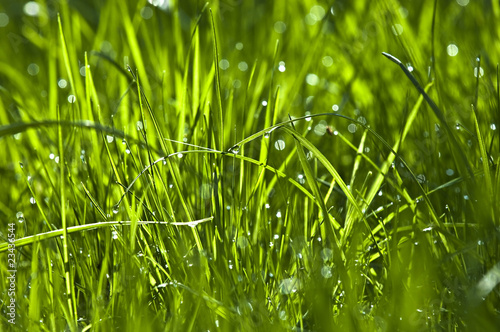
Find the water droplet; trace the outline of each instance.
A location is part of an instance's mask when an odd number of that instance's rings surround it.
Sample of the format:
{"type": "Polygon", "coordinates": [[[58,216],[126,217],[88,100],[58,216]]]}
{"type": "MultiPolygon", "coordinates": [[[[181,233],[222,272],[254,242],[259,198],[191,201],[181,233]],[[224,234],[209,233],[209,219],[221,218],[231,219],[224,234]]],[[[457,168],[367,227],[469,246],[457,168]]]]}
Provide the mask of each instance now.
{"type": "Polygon", "coordinates": [[[275,149],[279,151],[280,151],[284,150],[286,145],[284,140],[280,139],[275,142],[275,149]]]}
{"type": "Polygon", "coordinates": [[[301,184],[304,184],[306,180],[303,174],[299,174],[297,177],[297,181],[301,184]]]}
{"type": "Polygon", "coordinates": [[[270,132],[265,132],[264,134],[264,138],[266,138],[266,139],[270,137],[270,132]]]}
{"type": "Polygon", "coordinates": [[[115,215],[116,214],[119,212],[119,205],[117,204],[118,205],[114,205],[112,211],[115,215]]]}
{"type": "Polygon", "coordinates": [[[30,198],[30,203],[32,204],[36,204],[36,199],[33,197],[30,198]]]}
{"type": "Polygon", "coordinates": [[[144,126],[142,121],[137,121],[136,125],[137,129],[137,130],[141,131],[139,130],[143,130],[144,126]]]}
{"type": "Polygon", "coordinates": [[[229,149],[230,152],[234,154],[238,154],[240,150],[240,146],[239,145],[235,145],[229,149]]]}
{"type": "Polygon", "coordinates": [[[21,169],[22,167],[23,169],[24,165],[21,161],[19,164],[21,169]]]}
{"type": "Polygon", "coordinates": [[[112,238],[115,239],[113,240],[118,239],[118,232],[115,230],[113,230],[112,233],[112,238]]]}
{"type": "Polygon", "coordinates": [[[110,135],[107,135],[106,138],[108,143],[112,143],[114,141],[114,137],[110,135]]]}
{"type": "Polygon", "coordinates": [[[323,266],[321,270],[321,273],[323,277],[327,279],[332,277],[332,271],[331,267],[327,266],[323,266]]]}
{"type": "Polygon", "coordinates": [[[16,218],[17,218],[19,223],[23,223],[24,221],[24,216],[23,212],[20,212],[20,211],[16,213],[16,218]]]}
{"type": "Polygon", "coordinates": [[[277,219],[278,218],[281,218],[282,216],[282,214],[280,210],[278,210],[276,214],[277,219]]]}
{"type": "Polygon", "coordinates": [[[279,63],[278,70],[281,72],[285,72],[286,68],[285,63],[284,61],[280,61],[279,63]]]}

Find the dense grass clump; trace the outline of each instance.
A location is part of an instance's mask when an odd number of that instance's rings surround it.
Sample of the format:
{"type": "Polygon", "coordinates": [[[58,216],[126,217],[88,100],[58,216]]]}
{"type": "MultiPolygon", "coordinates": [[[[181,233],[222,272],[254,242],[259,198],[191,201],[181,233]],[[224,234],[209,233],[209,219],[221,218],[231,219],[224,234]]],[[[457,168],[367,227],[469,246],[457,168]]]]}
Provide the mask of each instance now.
{"type": "Polygon", "coordinates": [[[500,156],[499,37],[500,5],[495,1],[299,1],[62,1],[0,2],[0,137],[2,190],[0,194],[1,330],[46,331],[251,331],[286,330],[309,331],[429,331],[495,330],[500,324],[500,156]]]}

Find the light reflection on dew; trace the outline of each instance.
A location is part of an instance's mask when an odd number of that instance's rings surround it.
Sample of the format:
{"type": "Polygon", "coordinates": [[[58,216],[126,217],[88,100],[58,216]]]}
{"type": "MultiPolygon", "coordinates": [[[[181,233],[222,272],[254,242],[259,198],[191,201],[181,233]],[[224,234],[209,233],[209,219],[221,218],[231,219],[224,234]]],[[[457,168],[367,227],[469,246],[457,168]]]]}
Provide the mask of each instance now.
{"type": "Polygon", "coordinates": [[[403,26],[400,24],[394,24],[391,28],[392,31],[394,35],[398,36],[402,34],[403,32],[403,26]]]}
{"type": "Polygon", "coordinates": [[[63,89],[67,87],[68,84],[66,80],[64,79],[59,79],[58,84],[59,88],[63,89]]]}
{"type": "Polygon", "coordinates": [[[34,1],[29,1],[24,5],[23,10],[26,15],[36,17],[34,16],[38,16],[40,12],[40,7],[38,3],[34,1]]]}
{"type": "Polygon", "coordinates": [[[80,67],[80,68],[79,72],[82,77],[85,77],[86,75],[86,70],[85,66],[84,66],[80,67]]]}
{"type": "Polygon", "coordinates": [[[9,16],[5,13],[0,13],[0,27],[4,27],[8,25],[9,21],[9,16]]]}
{"type": "Polygon", "coordinates": [[[355,133],[357,130],[357,126],[354,124],[349,124],[348,129],[349,132],[351,133],[355,133]]]}
{"type": "Polygon", "coordinates": [[[30,198],[30,203],[32,204],[36,204],[36,199],[33,197],[30,198]]]}
{"type": "Polygon", "coordinates": [[[319,82],[319,78],[316,74],[310,73],[311,74],[307,74],[306,79],[306,83],[312,86],[316,86],[319,82]]]}
{"type": "Polygon", "coordinates": [[[490,125],[490,129],[492,130],[496,130],[496,125],[497,124],[493,123],[490,125]]]}
{"type": "Polygon", "coordinates": [[[280,151],[284,150],[286,145],[284,140],[280,139],[276,141],[274,146],[276,150],[280,151]]]}
{"type": "Polygon", "coordinates": [[[335,105],[332,105],[332,110],[336,112],[339,110],[339,106],[337,104],[333,104],[335,105]]]}
{"type": "Polygon", "coordinates": [[[56,156],[52,153],[49,154],[49,159],[53,160],[55,157],[56,156]]]}
{"type": "Polygon", "coordinates": [[[118,232],[115,230],[113,230],[112,233],[112,239],[118,239],[118,232]]]}
{"type": "Polygon", "coordinates": [[[333,58],[330,56],[324,56],[322,59],[322,63],[325,67],[329,67],[333,65],[333,58]]]}
{"type": "Polygon", "coordinates": [[[454,44],[452,43],[448,45],[446,51],[447,49],[447,54],[452,57],[456,56],[457,55],[459,50],[457,46],[457,45],[454,44]]]}
{"type": "Polygon", "coordinates": [[[454,170],[452,169],[447,169],[446,171],[446,175],[451,176],[455,175],[454,174],[454,170]]]}
{"type": "Polygon", "coordinates": [[[27,70],[30,75],[33,76],[37,75],[39,72],[39,66],[37,64],[33,63],[32,63],[28,66],[27,70]]]}
{"type": "Polygon", "coordinates": [[[242,61],[238,63],[238,68],[239,70],[244,72],[245,71],[248,69],[248,64],[244,61],[242,61]]]}
{"type": "Polygon", "coordinates": [[[279,63],[278,70],[281,72],[285,72],[286,68],[285,63],[284,61],[280,61],[279,63]]]}
{"type": "Polygon", "coordinates": [[[71,94],[72,95],[69,95],[67,99],[69,103],[74,103],[76,101],[76,97],[75,96],[71,94]]]}
{"type": "Polygon", "coordinates": [[[266,100],[263,100],[261,104],[263,105],[261,106],[265,106],[264,107],[268,105],[266,104],[268,104],[266,100]]]}
{"type": "Polygon", "coordinates": [[[324,136],[327,131],[327,125],[324,124],[324,123],[320,123],[314,127],[314,133],[319,136],[324,136]]]}
{"type": "Polygon", "coordinates": [[[171,0],[148,0],[148,1],[150,4],[163,10],[167,10],[170,8],[171,0]]]}
{"type": "Polygon", "coordinates": [[[235,48],[238,50],[242,50],[244,46],[243,43],[239,42],[237,44],[236,42],[235,48]]]}
{"type": "MultiPolygon", "coordinates": [[[[280,210],[278,210],[276,214],[277,219],[278,218],[281,218],[282,216],[282,214],[280,210]]],[[[275,238],[276,240],[276,236],[275,234],[275,238]]]]}
{"type": "Polygon", "coordinates": [[[106,138],[108,143],[112,143],[114,141],[114,137],[110,135],[107,135],[106,138]]]}
{"type": "Polygon", "coordinates": [[[23,212],[20,212],[20,211],[16,213],[16,217],[19,223],[23,223],[25,219],[24,220],[24,216],[23,212]]]}
{"type": "Polygon", "coordinates": [[[219,65],[222,70],[226,70],[228,69],[230,65],[228,60],[226,59],[222,59],[221,61],[220,59],[219,65]]]}
{"type": "Polygon", "coordinates": [[[275,32],[282,34],[283,33],[286,31],[286,25],[285,23],[281,21],[278,21],[274,23],[274,28],[275,32]]]}
{"type": "Polygon", "coordinates": [[[297,177],[297,181],[301,184],[304,184],[305,182],[305,178],[303,174],[299,174],[297,177]]]}
{"type": "Polygon", "coordinates": [[[152,9],[149,7],[144,7],[140,10],[140,14],[142,18],[146,20],[151,19],[154,13],[152,9]]]}
{"type": "Polygon", "coordinates": [[[323,277],[327,279],[332,277],[332,269],[328,266],[323,266],[321,270],[321,273],[323,277]]]}
{"type": "Polygon", "coordinates": [[[310,121],[311,120],[311,116],[310,118],[309,115],[312,114],[308,111],[304,113],[306,114],[304,115],[309,116],[305,118],[305,121],[310,121]]]}
{"type": "MultiPolygon", "coordinates": [[[[479,67],[479,77],[483,77],[484,73],[484,71],[482,67],[479,67]]],[[[474,77],[478,77],[478,67],[475,67],[474,70],[474,77]]]]}
{"type": "Polygon", "coordinates": [[[468,5],[469,4],[469,0],[456,0],[459,5],[464,7],[468,5]]]}
{"type": "Polygon", "coordinates": [[[144,127],[142,121],[137,121],[136,126],[138,131],[139,129],[139,131],[142,130],[144,127]]]}

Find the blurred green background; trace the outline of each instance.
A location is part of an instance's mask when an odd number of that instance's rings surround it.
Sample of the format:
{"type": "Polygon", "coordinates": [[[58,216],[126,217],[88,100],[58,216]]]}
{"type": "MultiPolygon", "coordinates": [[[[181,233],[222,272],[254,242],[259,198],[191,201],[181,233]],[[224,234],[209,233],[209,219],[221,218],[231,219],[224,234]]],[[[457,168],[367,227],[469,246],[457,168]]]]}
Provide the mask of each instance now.
{"type": "Polygon", "coordinates": [[[0,1],[0,174],[4,190],[0,191],[2,304],[4,330],[191,330],[328,330],[429,331],[493,330],[500,325],[499,268],[499,124],[498,63],[500,48],[500,5],[495,1],[252,1],[238,0],[216,1],[0,1]],[[63,233],[17,243],[16,326],[8,323],[7,225],[14,222],[16,239],[74,226],[68,236],[63,233]],[[400,68],[381,54],[390,53],[402,62],[443,112],[445,122],[439,120],[400,68]],[[137,221],[184,222],[214,217],[194,227],[165,225],[138,225],[137,221]],[[130,226],[84,227],[90,224],[117,220],[130,222],[130,226]],[[476,179],[470,179],[460,155],[464,153],[476,179]],[[270,127],[303,116],[291,127],[288,123],[279,128],[270,127]],[[296,144],[298,134],[307,139],[296,144]],[[346,184],[343,188],[333,169],[346,184]]]}

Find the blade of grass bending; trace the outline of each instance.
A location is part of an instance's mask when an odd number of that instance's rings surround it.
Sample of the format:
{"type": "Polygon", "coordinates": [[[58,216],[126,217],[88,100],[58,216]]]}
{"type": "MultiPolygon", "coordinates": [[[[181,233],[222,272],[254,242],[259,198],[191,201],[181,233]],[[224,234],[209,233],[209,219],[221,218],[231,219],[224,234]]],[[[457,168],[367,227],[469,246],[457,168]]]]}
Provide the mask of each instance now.
{"type": "Polygon", "coordinates": [[[452,130],[448,125],[444,116],[440,109],[425,91],[411,73],[401,61],[392,55],[385,52],[382,52],[383,55],[398,65],[423,97],[429,105],[439,120],[445,128],[449,136],[453,146],[456,151],[460,156],[462,163],[457,162],[457,166],[462,169],[465,164],[466,171],[473,182],[474,178],[474,174],[468,160],[459,144],[458,143],[452,130]]]}
{"type": "Polygon", "coordinates": [[[347,199],[352,205],[357,214],[352,214],[350,219],[345,221],[344,232],[341,236],[340,243],[342,247],[346,244],[354,223],[358,218],[364,221],[376,246],[376,242],[371,231],[371,229],[366,220],[353,195],[333,165],[328,160],[310,141],[301,136],[297,135],[297,132],[292,129],[285,127],[281,127],[284,131],[293,137],[316,156],[315,157],[319,160],[332,176],[346,195],[347,199]]]}
{"type": "MultiPolygon", "coordinates": [[[[130,226],[133,221],[108,221],[106,222],[102,222],[66,227],[66,233],[69,234],[76,233],[89,230],[107,227],[118,226],[130,226]]],[[[59,237],[64,234],[64,229],[58,229],[56,230],[16,239],[14,243],[17,247],[25,246],[35,242],[59,237]]],[[[209,217],[201,219],[185,222],[173,222],[149,220],[145,221],[137,221],[138,225],[156,224],[160,225],[177,226],[186,226],[193,227],[205,222],[211,221],[214,217],[209,217]]],[[[9,243],[5,242],[0,244],[0,253],[7,251],[9,243]]]]}
{"type": "MultiPolygon", "coordinates": [[[[320,191],[315,177],[310,166],[302,146],[299,141],[297,137],[298,135],[294,134],[293,132],[298,133],[295,129],[293,122],[291,124],[293,131],[291,135],[294,139],[299,160],[306,176],[306,180],[311,188],[312,191],[315,198],[314,199],[320,207],[322,211],[324,220],[328,220],[327,228],[329,233],[333,236],[335,246],[340,252],[342,261],[346,260],[345,253],[341,249],[341,244],[334,228],[332,220],[330,220],[331,217],[327,209],[322,195],[320,191]]],[[[289,116],[290,120],[291,120],[290,114],[289,116]]]]}
{"type": "Polygon", "coordinates": [[[212,10],[210,8],[210,14],[212,27],[213,37],[214,56],[215,74],[215,83],[217,102],[217,111],[213,113],[217,116],[215,116],[215,124],[217,135],[216,139],[219,139],[215,142],[217,143],[216,148],[223,151],[223,143],[224,139],[223,132],[223,120],[222,103],[220,83],[220,73],[218,49],[216,28],[212,10]]]}
{"type": "MultiPolygon", "coordinates": [[[[60,192],[59,192],[61,204],[61,217],[63,236],[62,238],[63,242],[63,270],[65,278],[68,306],[71,321],[70,326],[71,330],[76,330],[76,320],[77,314],[74,284],[72,281],[71,269],[69,265],[68,238],[66,212],[65,183],[65,165],[63,141],[62,130],[62,126],[58,126],[58,138],[59,160],[59,168],[60,172],[59,176],[60,186],[60,192]]],[[[57,117],[60,118],[59,108],[57,108],[57,117]]]]}
{"type": "Polygon", "coordinates": [[[92,203],[92,205],[96,208],[99,213],[103,218],[106,222],[107,218],[106,214],[100,206],[99,204],[91,194],[86,187],[83,182],[80,182],[85,192],[85,193],[92,203]]]}
{"type": "MultiPolygon", "coordinates": [[[[477,138],[479,144],[480,154],[482,159],[482,163],[485,179],[485,184],[487,195],[483,199],[489,200],[494,197],[493,194],[493,185],[492,178],[490,170],[490,165],[489,161],[490,161],[488,154],[486,150],[486,146],[480,130],[476,110],[474,106],[475,105],[471,105],[475,126],[477,138]]],[[[494,209],[493,211],[494,204],[486,204],[492,208],[491,215],[494,221],[494,209]]]]}
{"type": "Polygon", "coordinates": [[[63,31],[60,14],[58,12],[57,20],[58,18],[59,35],[61,43],[62,49],[62,53],[64,62],[69,80],[71,89],[71,92],[76,96],[75,82],[73,74],[71,70],[72,67],[70,63],[69,55],[67,46],[65,38],[63,31]]]}

